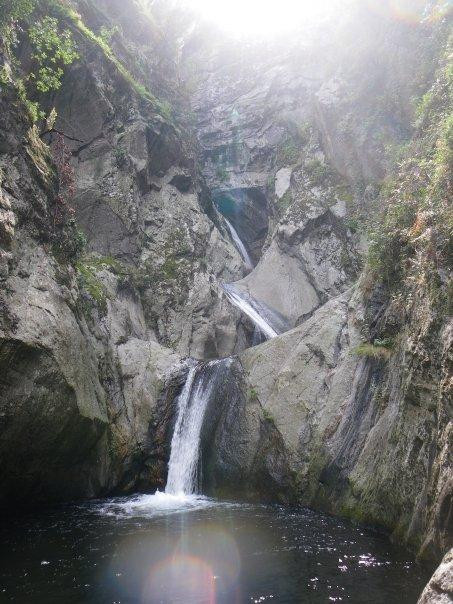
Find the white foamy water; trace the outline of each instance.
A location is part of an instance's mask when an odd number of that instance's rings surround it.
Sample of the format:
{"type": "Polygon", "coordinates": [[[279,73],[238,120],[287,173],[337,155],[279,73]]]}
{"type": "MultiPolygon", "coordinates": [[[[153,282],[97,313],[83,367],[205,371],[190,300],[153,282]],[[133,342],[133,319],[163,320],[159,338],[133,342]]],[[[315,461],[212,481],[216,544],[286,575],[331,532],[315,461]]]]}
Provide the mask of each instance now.
{"type": "Polygon", "coordinates": [[[259,309],[258,303],[249,296],[240,292],[232,285],[223,284],[223,288],[229,300],[238,308],[251,319],[255,326],[259,328],[262,333],[269,339],[276,337],[278,333],[262,315],[259,309]]]}
{"type": "Polygon", "coordinates": [[[246,248],[232,224],[228,220],[225,216],[224,219],[230,232],[233,242],[235,246],[238,250],[242,257],[247,268],[249,269],[253,269],[253,264],[249,254],[246,248]]]}
{"type": "Polygon", "coordinates": [[[194,495],[174,495],[158,491],[154,494],[146,494],[134,496],[126,498],[117,499],[103,503],[98,510],[102,515],[119,517],[135,517],[150,518],[168,515],[174,513],[199,510],[215,506],[218,504],[213,500],[202,496],[194,495]]]}

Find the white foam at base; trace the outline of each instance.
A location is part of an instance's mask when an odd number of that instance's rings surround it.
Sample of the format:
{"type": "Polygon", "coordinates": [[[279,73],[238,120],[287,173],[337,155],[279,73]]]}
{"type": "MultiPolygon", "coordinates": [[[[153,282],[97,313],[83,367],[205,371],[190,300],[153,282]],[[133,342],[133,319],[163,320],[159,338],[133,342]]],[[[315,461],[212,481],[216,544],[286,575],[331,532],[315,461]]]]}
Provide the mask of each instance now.
{"type": "Polygon", "coordinates": [[[158,491],[154,494],[146,494],[110,501],[100,506],[99,510],[101,514],[119,517],[152,517],[187,511],[198,510],[211,507],[219,504],[213,500],[199,495],[169,494],[158,491]]]}

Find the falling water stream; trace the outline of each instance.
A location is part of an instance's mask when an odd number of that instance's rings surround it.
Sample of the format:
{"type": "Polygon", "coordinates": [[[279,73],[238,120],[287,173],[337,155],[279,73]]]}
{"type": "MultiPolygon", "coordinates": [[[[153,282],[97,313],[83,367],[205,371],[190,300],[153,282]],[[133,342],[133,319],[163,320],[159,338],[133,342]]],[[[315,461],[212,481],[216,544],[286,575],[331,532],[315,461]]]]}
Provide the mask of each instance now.
{"type": "MultiPolygon", "coordinates": [[[[301,508],[219,502],[199,494],[200,441],[207,408],[214,389],[229,368],[230,359],[190,365],[184,386],[176,402],[176,415],[165,491],[57,507],[0,523],[0,601],[27,604],[71,603],[78,604],[254,604],[270,602],[282,604],[347,602],[351,604],[414,604],[431,570],[417,565],[406,552],[391,544],[384,536],[344,521],[301,508]]],[[[261,333],[270,339],[284,330],[279,315],[231,285],[223,285],[228,298],[250,318],[261,333]]]]}
{"type": "Polygon", "coordinates": [[[267,339],[273,338],[287,330],[288,326],[283,318],[277,313],[263,303],[258,301],[249,294],[241,290],[233,284],[222,284],[222,288],[230,302],[246,315],[267,339]]]}
{"type": "Polygon", "coordinates": [[[199,463],[200,437],[204,417],[210,394],[215,382],[209,369],[218,367],[228,361],[217,360],[205,364],[200,367],[190,368],[184,387],[178,399],[176,422],[172,439],[167,481],[165,493],[178,496],[191,495],[197,492],[198,488],[197,474],[199,463]]]}
{"type": "Polygon", "coordinates": [[[226,223],[229,230],[234,244],[240,253],[243,259],[247,269],[253,269],[253,264],[249,254],[244,244],[240,238],[237,232],[233,226],[225,216],[224,219],[226,223]]]}

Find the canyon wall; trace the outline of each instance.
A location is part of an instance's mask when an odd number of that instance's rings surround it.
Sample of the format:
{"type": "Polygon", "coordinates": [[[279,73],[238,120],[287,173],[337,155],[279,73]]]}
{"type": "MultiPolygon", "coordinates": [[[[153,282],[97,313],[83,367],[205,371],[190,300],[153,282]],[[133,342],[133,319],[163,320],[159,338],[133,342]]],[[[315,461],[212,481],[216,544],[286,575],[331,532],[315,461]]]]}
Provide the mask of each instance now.
{"type": "MultiPolygon", "coordinates": [[[[451,333],[447,298],[452,261],[448,254],[446,201],[451,193],[451,137],[446,126],[451,108],[451,77],[448,73],[448,14],[437,14],[431,2],[411,23],[362,3],[349,13],[285,40],[233,42],[200,23],[189,29],[185,18],[167,3],[154,2],[154,18],[134,2],[81,0],[55,13],[61,27],[71,30],[80,57],[66,69],[60,90],[36,98],[47,114],[55,106],[57,117],[52,127],[29,123],[7,49],[3,50],[0,125],[0,304],[2,309],[0,327],[0,504],[6,506],[163,487],[176,399],[187,371],[186,357],[202,360],[234,356],[230,377],[221,382],[208,409],[203,434],[204,485],[210,493],[272,501],[299,502],[386,528],[422,555],[439,559],[451,544],[451,333]],[[253,348],[255,327],[230,304],[221,286],[229,282],[284,317],[289,331],[253,348]],[[63,139],[74,174],[74,194],[64,211],[59,206],[58,150],[63,139]],[[228,219],[249,252],[254,268],[246,265],[230,234],[228,219]],[[109,30],[108,46],[99,35],[109,30]]],[[[24,35],[15,50],[24,70],[30,67],[30,49],[24,35]]]]}

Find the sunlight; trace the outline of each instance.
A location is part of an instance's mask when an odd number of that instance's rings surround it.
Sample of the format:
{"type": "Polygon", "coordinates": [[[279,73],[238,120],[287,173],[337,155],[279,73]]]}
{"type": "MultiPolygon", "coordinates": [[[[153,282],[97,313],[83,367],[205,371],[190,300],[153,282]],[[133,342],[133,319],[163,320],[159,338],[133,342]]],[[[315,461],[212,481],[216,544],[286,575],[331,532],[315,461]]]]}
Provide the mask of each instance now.
{"type": "Polygon", "coordinates": [[[246,33],[263,34],[271,32],[278,33],[288,31],[297,27],[304,22],[313,20],[327,13],[337,2],[333,0],[280,0],[276,2],[272,0],[183,0],[184,4],[202,14],[204,18],[229,31],[241,34],[246,33]]]}

